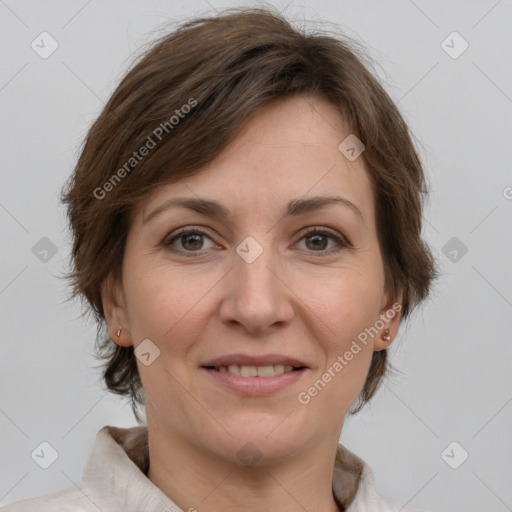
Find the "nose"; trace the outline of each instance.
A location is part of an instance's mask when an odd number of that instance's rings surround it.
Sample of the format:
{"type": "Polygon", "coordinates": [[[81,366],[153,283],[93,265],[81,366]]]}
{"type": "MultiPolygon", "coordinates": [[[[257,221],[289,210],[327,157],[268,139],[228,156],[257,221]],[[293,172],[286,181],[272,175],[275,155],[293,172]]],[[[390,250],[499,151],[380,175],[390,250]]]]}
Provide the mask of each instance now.
{"type": "Polygon", "coordinates": [[[265,334],[280,326],[282,327],[290,322],[294,315],[293,300],[294,296],[280,260],[280,256],[273,251],[269,245],[257,243],[254,238],[248,236],[247,242],[240,244],[234,257],[233,267],[226,277],[224,295],[220,310],[220,316],[222,321],[252,334],[265,334]]]}

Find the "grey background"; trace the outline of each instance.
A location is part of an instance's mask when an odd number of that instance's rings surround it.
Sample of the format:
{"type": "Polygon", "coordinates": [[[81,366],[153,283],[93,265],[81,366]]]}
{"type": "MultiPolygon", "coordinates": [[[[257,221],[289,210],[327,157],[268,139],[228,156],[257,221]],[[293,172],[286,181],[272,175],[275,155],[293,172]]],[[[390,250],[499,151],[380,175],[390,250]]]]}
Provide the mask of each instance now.
{"type": "MultiPolygon", "coordinates": [[[[511,156],[512,98],[512,1],[464,1],[290,1],[273,3],[293,20],[328,20],[339,24],[343,32],[363,42],[376,62],[378,76],[405,116],[416,138],[430,180],[431,196],[425,215],[425,236],[437,256],[443,274],[429,302],[403,327],[391,350],[393,364],[404,373],[387,381],[371,404],[354,418],[347,418],[340,441],[363,458],[374,472],[379,493],[431,512],[512,511],[512,410],[511,345],[512,282],[510,269],[512,193],[511,156]],[[455,59],[447,54],[441,43],[455,30],[470,44],[467,50],[455,59]],[[460,462],[465,449],[470,457],[456,470],[449,466],[460,462]],[[455,440],[456,448],[441,453],[455,440]]],[[[82,138],[129,65],[133,52],[158,35],[166,23],[242,3],[192,0],[185,5],[162,1],[26,1],[0,0],[1,75],[0,102],[2,111],[0,215],[2,242],[0,269],[1,352],[0,365],[0,505],[80,485],[82,469],[98,430],[105,425],[134,426],[135,422],[129,406],[103,389],[92,355],[95,326],[79,319],[80,304],[66,303],[66,283],[57,277],[68,268],[69,243],[64,212],[57,197],[74,164],[82,138]],[[47,469],[40,468],[29,455],[45,440],[58,451],[58,459],[47,469]],[[48,31],[60,46],[48,59],[42,59],[30,46],[42,31],[48,31]]],[[[460,39],[447,39],[452,52],[462,49],[460,39]]]]}

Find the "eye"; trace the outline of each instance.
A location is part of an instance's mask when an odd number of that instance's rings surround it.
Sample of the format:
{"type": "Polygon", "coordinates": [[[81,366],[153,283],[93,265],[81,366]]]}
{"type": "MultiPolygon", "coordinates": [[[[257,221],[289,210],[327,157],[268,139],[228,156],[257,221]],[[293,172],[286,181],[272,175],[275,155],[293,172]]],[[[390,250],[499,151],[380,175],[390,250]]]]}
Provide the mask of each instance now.
{"type": "Polygon", "coordinates": [[[306,249],[315,252],[320,253],[319,256],[340,251],[344,248],[352,247],[345,237],[338,233],[324,228],[322,230],[316,227],[304,233],[300,241],[305,240],[306,249]],[[327,250],[329,239],[335,242],[334,246],[327,250]]]}
{"type": "MultiPolygon", "coordinates": [[[[334,231],[329,230],[325,228],[320,229],[315,227],[308,231],[300,238],[299,242],[305,241],[306,250],[312,252],[319,253],[318,256],[329,255],[347,248],[353,247],[344,236],[334,231]],[[334,241],[334,247],[328,248],[329,240],[334,241]]],[[[214,243],[207,233],[197,228],[183,228],[163,241],[163,245],[170,250],[174,252],[183,253],[187,256],[195,256],[194,252],[200,254],[202,249],[209,249],[205,246],[204,237],[214,243]],[[175,243],[182,247],[175,248],[175,243]]]]}
{"type": "Polygon", "coordinates": [[[178,252],[197,252],[204,248],[204,243],[202,239],[204,237],[211,239],[205,232],[195,228],[184,228],[170,238],[164,240],[163,245],[170,248],[170,250],[178,252]],[[177,240],[182,247],[177,249],[172,247],[177,240]]]}

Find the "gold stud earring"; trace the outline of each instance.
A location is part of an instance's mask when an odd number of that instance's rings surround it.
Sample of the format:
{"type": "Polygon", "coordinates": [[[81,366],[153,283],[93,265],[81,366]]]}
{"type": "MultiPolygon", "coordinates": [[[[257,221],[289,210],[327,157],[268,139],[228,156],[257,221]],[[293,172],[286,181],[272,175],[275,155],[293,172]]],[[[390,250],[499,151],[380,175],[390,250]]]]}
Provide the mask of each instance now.
{"type": "Polygon", "coordinates": [[[118,329],[116,333],[117,337],[120,337],[121,331],[121,329],[118,329]]]}
{"type": "Polygon", "coordinates": [[[389,329],[385,329],[383,334],[382,335],[382,339],[385,341],[390,341],[391,339],[391,337],[389,335],[389,329]]]}

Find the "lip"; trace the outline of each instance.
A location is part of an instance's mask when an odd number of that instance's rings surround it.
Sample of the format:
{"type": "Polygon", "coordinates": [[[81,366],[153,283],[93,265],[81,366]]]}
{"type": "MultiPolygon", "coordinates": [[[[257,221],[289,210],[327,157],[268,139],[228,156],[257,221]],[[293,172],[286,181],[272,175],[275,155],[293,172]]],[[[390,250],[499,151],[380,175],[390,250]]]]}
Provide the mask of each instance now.
{"type": "Polygon", "coordinates": [[[211,377],[215,382],[228,389],[238,394],[248,396],[263,396],[275,393],[294,384],[302,378],[310,369],[306,368],[292,371],[270,377],[244,377],[226,372],[219,372],[212,368],[201,367],[201,370],[211,377]]]}
{"type": "MultiPolygon", "coordinates": [[[[234,365],[249,366],[284,365],[282,366],[290,365],[297,368],[308,367],[307,364],[297,359],[278,354],[266,354],[258,356],[243,354],[233,354],[229,355],[221,356],[201,364],[200,367],[214,367],[234,365]]],[[[273,377],[267,377],[268,380],[273,377]]]]}

